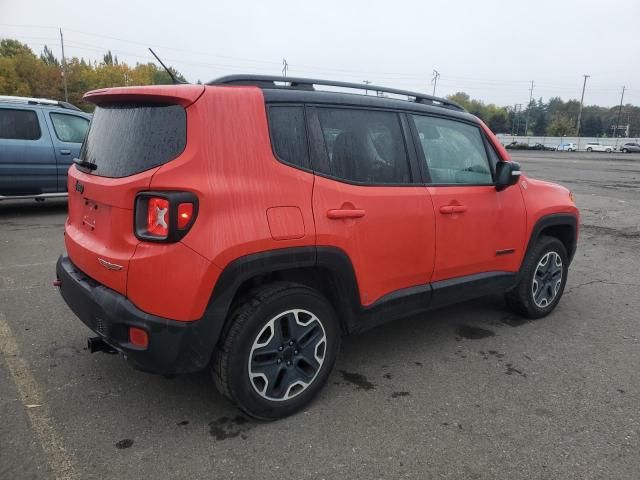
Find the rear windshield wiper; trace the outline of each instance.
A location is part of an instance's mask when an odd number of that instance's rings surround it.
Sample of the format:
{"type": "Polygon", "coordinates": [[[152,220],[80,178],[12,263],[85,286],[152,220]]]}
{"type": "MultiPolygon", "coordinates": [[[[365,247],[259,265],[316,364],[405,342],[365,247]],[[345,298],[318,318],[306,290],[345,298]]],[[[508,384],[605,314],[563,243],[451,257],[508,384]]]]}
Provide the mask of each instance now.
{"type": "Polygon", "coordinates": [[[92,171],[97,169],[97,165],[88,161],[81,159],[77,158],[73,158],[73,162],[81,167],[85,168],[92,171]]]}

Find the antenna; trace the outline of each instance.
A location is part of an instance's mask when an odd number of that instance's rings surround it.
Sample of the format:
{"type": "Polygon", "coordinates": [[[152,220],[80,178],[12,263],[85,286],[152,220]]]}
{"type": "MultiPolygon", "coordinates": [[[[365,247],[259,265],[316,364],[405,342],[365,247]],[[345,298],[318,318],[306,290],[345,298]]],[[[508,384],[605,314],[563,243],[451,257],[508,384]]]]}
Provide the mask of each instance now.
{"type": "Polygon", "coordinates": [[[171,77],[173,84],[183,84],[187,83],[187,82],[177,79],[173,73],[162,61],[155,53],[150,47],[148,49],[152,54],[158,61],[168,74],[171,77]]]}

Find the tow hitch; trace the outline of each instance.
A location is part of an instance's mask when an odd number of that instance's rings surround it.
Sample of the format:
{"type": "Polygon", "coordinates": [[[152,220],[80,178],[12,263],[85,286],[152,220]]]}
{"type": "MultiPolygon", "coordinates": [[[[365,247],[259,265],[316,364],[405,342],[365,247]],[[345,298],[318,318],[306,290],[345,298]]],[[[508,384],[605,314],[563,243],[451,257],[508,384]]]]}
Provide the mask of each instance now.
{"type": "Polygon", "coordinates": [[[89,337],[87,345],[90,353],[101,352],[109,353],[110,354],[114,354],[119,353],[112,346],[107,343],[100,337],[89,337]]]}

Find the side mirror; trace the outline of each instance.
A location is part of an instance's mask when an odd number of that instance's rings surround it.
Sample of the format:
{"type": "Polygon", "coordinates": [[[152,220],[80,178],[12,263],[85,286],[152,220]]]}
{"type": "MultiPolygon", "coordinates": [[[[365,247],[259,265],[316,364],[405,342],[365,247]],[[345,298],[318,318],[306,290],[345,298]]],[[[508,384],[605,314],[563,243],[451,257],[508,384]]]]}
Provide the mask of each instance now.
{"type": "Polygon", "coordinates": [[[511,161],[499,161],[496,166],[496,179],[495,184],[497,192],[517,183],[521,174],[521,168],[519,163],[511,161]]]}

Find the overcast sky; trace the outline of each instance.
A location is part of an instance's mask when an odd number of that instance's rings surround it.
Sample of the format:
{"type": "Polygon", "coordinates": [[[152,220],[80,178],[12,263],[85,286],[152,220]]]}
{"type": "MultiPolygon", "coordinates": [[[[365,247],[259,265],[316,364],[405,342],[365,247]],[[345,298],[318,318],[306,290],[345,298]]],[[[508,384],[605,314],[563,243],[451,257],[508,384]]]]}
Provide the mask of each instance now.
{"type": "Polygon", "coordinates": [[[432,70],[440,71],[436,94],[442,96],[462,90],[478,99],[503,105],[528,102],[530,81],[534,80],[534,97],[579,98],[584,74],[589,74],[584,104],[618,105],[622,86],[626,85],[625,103],[640,104],[640,0],[549,0],[524,1],[472,0],[426,1],[410,0],[378,1],[321,0],[311,1],[199,1],[151,0],[147,1],[37,0],[0,0],[0,36],[19,39],[40,53],[45,43],[61,54],[57,28],[63,27],[66,55],[98,60],[108,48],[120,59],[133,64],[152,60],[145,46],[155,47],[156,52],[191,81],[207,81],[226,74],[243,73],[281,74],[283,57],[288,61],[290,75],[373,83],[432,93],[432,70]]]}

